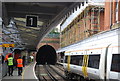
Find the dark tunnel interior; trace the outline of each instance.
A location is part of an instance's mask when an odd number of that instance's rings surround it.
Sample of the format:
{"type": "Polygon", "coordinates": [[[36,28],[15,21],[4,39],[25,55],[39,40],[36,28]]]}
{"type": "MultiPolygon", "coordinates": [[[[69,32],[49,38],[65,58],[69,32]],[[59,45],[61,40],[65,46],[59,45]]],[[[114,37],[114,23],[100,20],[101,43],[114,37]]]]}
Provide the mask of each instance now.
{"type": "Polygon", "coordinates": [[[15,49],[14,52],[16,54],[21,54],[21,50],[19,49],[15,49]]]}
{"type": "Polygon", "coordinates": [[[37,65],[41,65],[39,64],[43,65],[47,64],[54,65],[56,64],[57,58],[56,52],[54,48],[52,46],[48,45],[43,45],[45,46],[40,47],[37,53],[36,58],[37,65]]]}

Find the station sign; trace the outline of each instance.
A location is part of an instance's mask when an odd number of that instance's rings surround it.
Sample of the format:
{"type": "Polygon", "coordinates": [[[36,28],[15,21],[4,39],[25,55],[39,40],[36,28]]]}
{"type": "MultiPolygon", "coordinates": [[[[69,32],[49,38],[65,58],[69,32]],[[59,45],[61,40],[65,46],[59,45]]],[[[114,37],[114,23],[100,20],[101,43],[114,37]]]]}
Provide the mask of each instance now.
{"type": "Polygon", "coordinates": [[[27,15],[26,18],[26,26],[31,27],[37,27],[37,22],[38,16],[31,15],[27,15]]]}
{"type": "Polygon", "coordinates": [[[0,44],[0,47],[15,47],[15,44],[0,44]]]}
{"type": "Polygon", "coordinates": [[[15,47],[15,44],[9,44],[9,47],[15,47]]]}
{"type": "Polygon", "coordinates": [[[0,44],[0,47],[2,47],[2,44],[0,44]]]}
{"type": "Polygon", "coordinates": [[[9,44],[2,44],[3,47],[9,47],[9,44]]]}

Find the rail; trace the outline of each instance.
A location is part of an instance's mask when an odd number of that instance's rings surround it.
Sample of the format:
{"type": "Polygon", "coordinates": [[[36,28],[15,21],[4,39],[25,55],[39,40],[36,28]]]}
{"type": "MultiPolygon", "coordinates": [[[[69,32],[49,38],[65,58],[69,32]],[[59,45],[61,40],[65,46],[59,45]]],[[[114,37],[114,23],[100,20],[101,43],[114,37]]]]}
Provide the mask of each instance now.
{"type": "Polygon", "coordinates": [[[47,73],[51,79],[53,81],[58,81],[54,76],[53,74],[52,76],[52,74],[46,65],[43,67],[45,68],[47,73]]]}

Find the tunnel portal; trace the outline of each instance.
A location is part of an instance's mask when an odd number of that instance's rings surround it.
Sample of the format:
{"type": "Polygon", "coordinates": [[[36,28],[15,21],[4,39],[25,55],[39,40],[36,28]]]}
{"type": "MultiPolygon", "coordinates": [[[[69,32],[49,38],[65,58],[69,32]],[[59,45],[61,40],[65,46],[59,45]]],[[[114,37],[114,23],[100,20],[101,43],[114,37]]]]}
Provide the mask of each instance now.
{"type": "Polygon", "coordinates": [[[49,45],[45,45],[41,47],[40,47],[37,53],[36,58],[37,65],[43,64],[42,65],[48,64],[55,65],[56,61],[57,61],[57,57],[55,49],[51,46],[49,45]]]}

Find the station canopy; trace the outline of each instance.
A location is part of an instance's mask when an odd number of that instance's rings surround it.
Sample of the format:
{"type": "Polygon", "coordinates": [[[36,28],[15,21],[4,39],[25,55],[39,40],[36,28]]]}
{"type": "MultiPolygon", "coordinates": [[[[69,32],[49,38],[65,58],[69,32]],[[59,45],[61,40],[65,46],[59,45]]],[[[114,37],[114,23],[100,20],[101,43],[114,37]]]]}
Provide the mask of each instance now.
{"type": "MultiPolygon", "coordinates": [[[[75,8],[76,7],[81,4],[78,2],[2,2],[2,17],[4,25],[3,30],[3,37],[6,36],[10,37],[9,40],[17,44],[18,47],[24,47],[28,49],[35,49],[39,42],[40,41],[41,41],[46,34],[52,30],[52,28],[56,27],[61,21],[62,20],[66,18],[73,12],[74,12],[75,8]],[[26,15],[38,16],[38,26],[36,27],[32,27],[26,26],[26,15]]],[[[4,40],[6,40],[5,38],[4,40]]]]}

